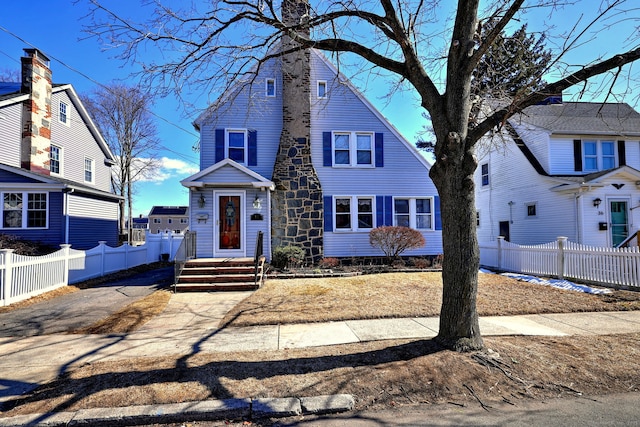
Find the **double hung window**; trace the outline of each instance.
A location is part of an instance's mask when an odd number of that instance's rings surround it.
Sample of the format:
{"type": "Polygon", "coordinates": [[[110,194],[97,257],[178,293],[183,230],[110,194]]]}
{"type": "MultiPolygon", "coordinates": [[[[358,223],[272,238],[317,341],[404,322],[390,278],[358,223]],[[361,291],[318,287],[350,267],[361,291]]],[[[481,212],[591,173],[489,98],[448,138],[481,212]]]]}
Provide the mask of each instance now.
{"type": "Polygon", "coordinates": [[[616,167],[616,158],[615,145],[614,141],[608,140],[583,140],[583,162],[585,171],[595,171],[611,169],[616,167]]]}
{"type": "Polygon", "coordinates": [[[247,130],[236,130],[228,129],[226,132],[226,141],[227,157],[230,159],[242,164],[247,164],[246,154],[247,155],[247,130]]]}
{"type": "Polygon", "coordinates": [[[396,198],[394,201],[394,225],[408,227],[421,230],[428,230],[433,229],[432,198],[396,198]]]}
{"type": "Polygon", "coordinates": [[[64,102],[61,101],[59,104],[59,122],[64,124],[68,126],[69,125],[70,125],[68,104],[64,102]]]}
{"type": "Polygon", "coordinates": [[[89,183],[93,183],[94,181],[94,163],[93,159],[89,158],[85,158],[84,163],[84,181],[89,183]]]}
{"type": "Polygon", "coordinates": [[[53,174],[61,174],[61,165],[62,157],[61,159],[62,149],[55,145],[51,145],[50,150],[50,172],[53,174]]]}
{"type": "Polygon", "coordinates": [[[276,95],[276,83],[275,79],[271,78],[267,78],[265,82],[265,88],[266,96],[269,97],[275,97],[276,95]]]}
{"type": "Polygon", "coordinates": [[[18,229],[23,228],[47,228],[47,193],[8,192],[2,193],[2,228],[18,229]]]}
{"type": "Polygon", "coordinates": [[[334,199],[335,207],[335,227],[336,231],[368,231],[374,228],[374,202],[373,197],[349,196],[337,197],[334,199]]]}
{"type": "Polygon", "coordinates": [[[334,132],[333,137],[333,150],[334,160],[333,164],[337,166],[349,166],[362,167],[373,166],[374,152],[373,133],[367,132],[334,132]]]}

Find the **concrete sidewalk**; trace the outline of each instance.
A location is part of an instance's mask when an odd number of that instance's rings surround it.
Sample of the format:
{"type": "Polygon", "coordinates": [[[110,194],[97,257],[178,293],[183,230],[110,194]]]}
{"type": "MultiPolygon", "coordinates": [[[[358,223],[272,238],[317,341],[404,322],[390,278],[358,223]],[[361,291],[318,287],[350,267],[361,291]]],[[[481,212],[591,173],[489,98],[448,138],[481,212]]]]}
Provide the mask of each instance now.
{"type": "MultiPolygon", "coordinates": [[[[391,339],[428,339],[437,336],[439,318],[416,318],[357,320],[307,324],[293,324],[218,329],[219,322],[230,309],[252,292],[225,292],[221,293],[183,293],[173,294],[166,310],[137,331],[129,334],[95,335],[54,334],[0,337],[0,404],[52,380],[76,367],[92,362],[120,360],[147,356],[192,355],[204,352],[221,352],[259,350],[272,351],[282,349],[332,345],[391,339]]],[[[640,312],[608,312],[486,317],[480,319],[482,336],[518,335],[541,336],[592,335],[640,332],[640,312]]],[[[74,297],[78,305],[83,299],[81,294],[74,297]]],[[[135,295],[146,293],[140,290],[135,295]]],[[[60,311],[53,308],[52,313],[60,311]]]]}
{"type": "MultiPolygon", "coordinates": [[[[271,351],[283,349],[324,346],[390,339],[428,339],[437,336],[439,318],[409,318],[341,321],[306,324],[290,324],[218,329],[217,325],[229,309],[248,296],[251,292],[229,292],[225,293],[179,293],[173,295],[165,311],[137,331],[129,334],[93,335],[54,334],[37,336],[0,338],[0,402],[10,399],[53,379],[75,367],[90,363],[151,356],[258,350],[271,351]]],[[[640,311],[608,312],[486,317],[479,319],[483,336],[518,335],[543,336],[592,335],[640,332],[640,311]]]]}

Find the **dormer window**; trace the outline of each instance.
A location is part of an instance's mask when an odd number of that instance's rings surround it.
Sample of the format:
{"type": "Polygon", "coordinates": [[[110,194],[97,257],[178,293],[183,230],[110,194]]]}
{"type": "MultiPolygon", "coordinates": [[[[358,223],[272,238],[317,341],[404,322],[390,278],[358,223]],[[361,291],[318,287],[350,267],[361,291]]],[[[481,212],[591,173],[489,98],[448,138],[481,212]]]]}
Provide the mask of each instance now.
{"type": "Polygon", "coordinates": [[[265,82],[265,88],[266,96],[269,97],[275,97],[276,95],[276,83],[275,79],[271,78],[267,78],[265,82]]]}
{"type": "Polygon", "coordinates": [[[614,141],[606,140],[583,140],[583,162],[585,171],[596,171],[612,169],[616,167],[616,160],[615,145],[614,141]]]}

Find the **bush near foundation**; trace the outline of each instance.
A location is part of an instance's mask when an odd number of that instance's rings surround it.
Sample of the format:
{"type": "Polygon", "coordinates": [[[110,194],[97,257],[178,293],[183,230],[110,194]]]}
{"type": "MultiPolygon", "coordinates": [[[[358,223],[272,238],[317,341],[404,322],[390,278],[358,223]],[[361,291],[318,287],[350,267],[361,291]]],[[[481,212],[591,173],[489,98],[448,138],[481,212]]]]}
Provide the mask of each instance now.
{"type": "Polygon", "coordinates": [[[389,261],[397,260],[401,254],[407,250],[420,248],[424,246],[426,242],[423,235],[417,230],[406,227],[398,226],[381,226],[370,231],[369,236],[370,246],[381,249],[389,261]]]}

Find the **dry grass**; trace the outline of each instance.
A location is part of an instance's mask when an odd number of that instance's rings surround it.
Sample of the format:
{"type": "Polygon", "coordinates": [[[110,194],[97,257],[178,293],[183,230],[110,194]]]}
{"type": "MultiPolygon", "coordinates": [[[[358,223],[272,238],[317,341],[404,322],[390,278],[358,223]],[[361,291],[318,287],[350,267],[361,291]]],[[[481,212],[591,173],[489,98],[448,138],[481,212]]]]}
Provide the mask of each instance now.
{"type": "MultiPolygon", "coordinates": [[[[235,326],[315,322],[344,320],[404,317],[427,317],[439,315],[442,297],[441,273],[433,272],[421,273],[396,273],[337,278],[278,280],[268,280],[264,286],[230,311],[222,321],[222,325],[235,326]]],[[[598,311],[640,310],[640,292],[616,291],[609,295],[594,295],[560,290],[555,288],[528,283],[493,274],[480,274],[477,301],[478,311],[481,316],[598,311]]]]}
{"type": "Polygon", "coordinates": [[[129,333],[134,331],[143,325],[149,320],[162,312],[168,303],[171,297],[171,292],[167,290],[158,290],[149,295],[130,304],[106,318],[86,327],[70,331],[68,333],[81,334],[94,334],[129,333]]]}
{"type": "MultiPolygon", "coordinates": [[[[111,407],[237,397],[277,397],[348,393],[355,396],[358,409],[429,403],[451,403],[466,405],[503,401],[516,402],[524,398],[541,398],[571,395],[640,391],[640,334],[622,335],[577,337],[494,337],[485,339],[485,344],[500,355],[496,366],[487,366],[485,354],[461,354],[444,350],[431,340],[395,340],[303,349],[288,349],[270,352],[204,353],[174,355],[87,364],[11,403],[2,416],[97,407],[111,407]]],[[[396,273],[338,279],[272,280],[232,310],[225,319],[230,326],[368,318],[438,315],[441,298],[441,281],[439,273],[396,273]]],[[[478,296],[478,308],[481,315],[640,309],[640,293],[617,291],[607,296],[596,296],[525,283],[494,275],[481,275],[478,296]]],[[[139,307],[129,307],[91,330],[105,333],[126,327],[116,320],[127,317],[139,325],[142,311],[147,313],[166,304],[165,293],[161,292],[139,307]]]]}
{"type": "Polygon", "coordinates": [[[51,411],[75,410],[83,408],[179,402],[223,398],[307,396],[348,392],[356,397],[356,409],[378,408],[423,403],[454,403],[460,405],[478,405],[477,399],[470,394],[471,388],[486,405],[505,400],[517,404],[518,399],[555,397],[640,391],[640,356],[637,344],[640,334],[611,336],[545,338],[517,337],[486,338],[486,345],[499,354],[500,369],[478,363],[478,354],[462,354],[444,350],[429,340],[382,341],[326,347],[265,352],[216,353],[133,359],[126,361],[93,363],[70,372],[67,376],[44,386],[13,403],[15,409],[8,410],[2,416],[51,411]],[[625,363],[619,363],[619,357],[624,357],[625,363]]]}

